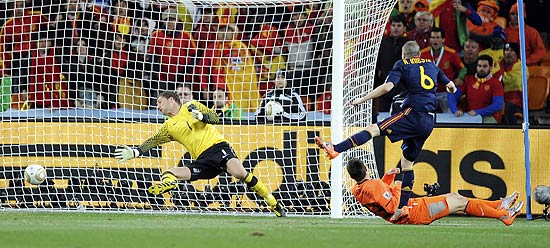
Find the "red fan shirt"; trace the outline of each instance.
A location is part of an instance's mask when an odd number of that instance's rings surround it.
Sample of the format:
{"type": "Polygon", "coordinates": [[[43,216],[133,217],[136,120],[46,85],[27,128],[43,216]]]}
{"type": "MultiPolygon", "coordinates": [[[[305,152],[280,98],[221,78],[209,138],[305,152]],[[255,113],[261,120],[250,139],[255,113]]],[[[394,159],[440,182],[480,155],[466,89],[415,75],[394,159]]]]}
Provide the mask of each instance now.
{"type": "Polygon", "coordinates": [[[29,78],[30,82],[29,91],[29,98],[34,104],[34,108],[60,108],[69,107],[72,105],[68,98],[68,87],[67,83],[62,81],[61,67],[56,63],[54,55],[54,49],[50,48],[47,55],[41,57],[36,50],[32,54],[32,64],[29,78]]]}
{"type": "Polygon", "coordinates": [[[250,45],[261,51],[262,53],[270,55],[273,54],[273,48],[282,46],[282,41],[279,35],[278,30],[276,27],[267,24],[263,24],[261,28],[260,32],[254,37],[250,40],[250,45]]]}
{"type": "Polygon", "coordinates": [[[197,46],[195,42],[189,33],[184,31],[179,31],[179,35],[172,37],[168,36],[162,29],[154,32],[150,40],[149,53],[152,54],[156,54],[161,56],[161,68],[162,72],[168,72],[160,74],[160,79],[163,80],[175,81],[176,79],[177,73],[183,71],[186,65],[191,61],[192,57],[196,52],[197,46]]]}
{"type": "Polygon", "coordinates": [[[27,12],[24,16],[11,18],[7,21],[5,23],[0,32],[0,43],[1,61],[3,65],[0,64],[0,69],[11,67],[12,52],[25,52],[30,51],[33,46],[31,35],[33,33],[39,31],[40,25],[48,20],[39,13],[31,12],[27,12]]]}
{"type": "MultiPolygon", "coordinates": [[[[442,56],[436,55],[432,52],[431,47],[427,47],[421,50],[421,58],[429,59],[433,61],[444,73],[448,78],[452,80],[457,78],[459,71],[464,67],[463,63],[456,53],[454,49],[444,46],[443,52],[442,56]]],[[[438,83],[438,88],[437,92],[445,92],[445,87],[438,83]]]]}
{"type": "MultiPolygon", "coordinates": [[[[478,78],[474,75],[469,75],[464,78],[464,83],[461,88],[462,92],[466,95],[466,99],[467,107],[466,112],[471,110],[482,109],[492,104],[493,97],[498,96],[504,96],[504,92],[503,85],[500,80],[494,77],[490,77],[489,79],[483,78],[478,78]]],[[[500,111],[493,114],[496,120],[501,120],[501,113],[500,111]]]]}

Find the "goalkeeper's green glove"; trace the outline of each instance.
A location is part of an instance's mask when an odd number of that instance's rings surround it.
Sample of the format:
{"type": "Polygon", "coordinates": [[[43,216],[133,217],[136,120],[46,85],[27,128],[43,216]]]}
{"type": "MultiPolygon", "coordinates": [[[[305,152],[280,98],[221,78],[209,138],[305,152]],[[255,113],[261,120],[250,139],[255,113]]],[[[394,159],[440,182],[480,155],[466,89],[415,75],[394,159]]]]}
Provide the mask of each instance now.
{"type": "Polygon", "coordinates": [[[191,103],[188,107],[188,111],[191,113],[192,117],[200,121],[202,121],[204,116],[196,106],[192,104],[191,103]]]}
{"type": "Polygon", "coordinates": [[[131,148],[126,145],[124,145],[123,148],[119,148],[115,149],[115,154],[114,152],[115,158],[120,159],[118,162],[121,163],[127,160],[129,160],[137,157],[140,156],[140,151],[137,149],[131,148]]]}

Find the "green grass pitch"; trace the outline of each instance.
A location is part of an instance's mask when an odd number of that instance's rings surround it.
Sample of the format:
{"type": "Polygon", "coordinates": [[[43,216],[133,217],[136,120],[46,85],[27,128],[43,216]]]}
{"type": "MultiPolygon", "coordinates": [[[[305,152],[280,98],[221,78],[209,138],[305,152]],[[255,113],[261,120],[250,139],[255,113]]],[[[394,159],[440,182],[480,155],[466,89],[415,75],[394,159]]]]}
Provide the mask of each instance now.
{"type": "Polygon", "coordinates": [[[52,212],[24,212],[0,211],[0,247],[96,247],[100,248],[109,247],[214,247],[218,248],[227,247],[262,247],[329,247],[333,248],[348,247],[491,247],[550,247],[550,222],[543,220],[528,221],[523,217],[518,218],[512,226],[508,227],[496,220],[468,217],[450,217],[444,218],[428,226],[411,226],[387,224],[380,219],[353,218],[339,219],[308,217],[297,217],[277,218],[269,216],[246,216],[139,214],[52,212]]]}

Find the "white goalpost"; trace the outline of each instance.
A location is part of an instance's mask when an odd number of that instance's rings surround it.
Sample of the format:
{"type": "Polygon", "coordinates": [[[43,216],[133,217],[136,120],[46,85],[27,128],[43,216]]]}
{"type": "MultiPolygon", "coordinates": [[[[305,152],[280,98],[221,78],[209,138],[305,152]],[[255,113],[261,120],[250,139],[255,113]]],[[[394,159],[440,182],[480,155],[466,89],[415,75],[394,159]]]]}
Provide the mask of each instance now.
{"type": "Polygon", "coordinates": [[[331,162],[315,144],[314,136],[336,142],[368,125],[372,117],[372,102],[353,108],[346,103],[372,89],[377,54],[386,22],[396,1],[356,0],[303,0],[299,1],[267,0],[238,1],[234,0],[95,0],[25,1],[16,0],[7,2],[0,34],[0,69],[2,80],[0,95],[0,210],[95,211],[238,214],[268,214],[268,207],[245,185],[224,172],[213,179],[179,183],[178,188],[161,196],[148,195],[146,190],[151,184],[159,182],[161,173],[168,168],[190,164],[193,160],[183,146],[175,142],[163,144],[130,161],[120,163],[112,156],[115,149],[124,145],[136,147],[155,134],[166,118],[156,109],[156,97],[164,90],[177,91],[184,102],[192,98],[217,111],[221,121],[216,127],[230,143],[246,169],[258,177],[286,207],[289,215],[330,216],[334,218],[370,215],[353,198],[349,190],[352,184],[343,166],[352,157],[361,158],[367,163],[374,177],[378,177],[372,142],[346,153],[331,162]],[[32,185],[24,180],[24,169],[31,164],[43,165],[48,177],[39,185],[32,185]],[[280,103],[281,113],[270,114],[272,102],[280,103]]]}
{"type": "MultiPolygon", "coordinates": [[[[364,128],[371,123],[372,115],[372,101],[356,107],[351,107],[350,102],[373,89],[374,73],[379,46],[388,17],[396,1],[370,1],[348,0],[346,1],[335,1],[334,10],[334,44],[342,44],[342,46],[334,46],[333,55],[333,82],[341,80],[342,84],[333,84],[333,106],[342,106],[338,108],[333,108],[331,126],[331,137],[333,142],[338,142],[364,128]]],[[[354,198],[349,190],[354,183],[347,175],[345,164],[351,158],[359,158],[364,160],[371,173],[371,177],[379,177],[374,155],[372,140],[362,147],[348,151],[332,161],[332,171],[331,184],[332,194],[331,217],[336,218],[347,216],[354,216],[371,215],[354,198]]]]}

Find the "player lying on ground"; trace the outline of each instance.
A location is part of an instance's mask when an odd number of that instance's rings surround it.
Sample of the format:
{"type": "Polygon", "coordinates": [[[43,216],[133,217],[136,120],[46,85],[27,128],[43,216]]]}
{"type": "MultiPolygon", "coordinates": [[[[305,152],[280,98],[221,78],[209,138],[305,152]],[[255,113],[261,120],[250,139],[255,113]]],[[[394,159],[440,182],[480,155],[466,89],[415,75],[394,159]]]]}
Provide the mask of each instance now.
{"type": "Polygon", "coordinates": [[[389,92],[396,86],[401,85],[405,98],[403,102],[401,111],[377,123],[370,125],[363,130],[351,136],[342,142],[334,145],[324,143],[319,137],[315,137],[316,144],[326,151],[329,158],[332,159],[336,157],[342,152],[365,143],[374,137],[381,135],[389,138],[392,143],[403,140],[400,164],[403,174],[403,191],[399,206],[404,206],[408,203],[414,182],[413,163],[420,153],[425,142],[433,130],[436,107],[436,91],[438,82],[452,93],[456,91],[455,85],[431,60],[420,58],[420,49],[416,41],[407,41],[402,48],[402,59],[395,63],[384,84],[379,86],[365,96],[354,100],[351,104],[354,106],[383,95],[389,92]]]}
{"type": "Polygon", "coordinates": [[[162,183],[153,185],[148,188],[148,192],[155,195],[160,195],[177,187],[177,180],[192,181],[203,179],[212,179],[224,171],[244,182],[252,190],[265,199],[270,208],[277,217],[285,217],[285,208],[276,200],[263,183],[259,181],[257,177],[246,171],[241,162],[237,157],[229,143],[223,137],[212,124],[217,124],[219,119],[216,113],[199,102],[192,100],[182,105],[179,96],[174,92],[168,91],[160,94],[157,100],[157,108],[165,115],[169,117],[157,133],[135,149],[127,146],[115,150],[115,156],[121,162],[135,158],[154,147],[171,141],[175,141],[183,145],[195,161],[182,167],[175,167],[167,170],[161,175],[162,183]]]}
{"type": "Polygon", "coordinates": [[[506,225],[511,225],[522,209],[523,201],[512,207],[519,195],[518,192],[513,192],[510,196],[493,201],[469,198],[464,197],[456,193],[449,193],[444,195],[429,197],[411,198],[406,206],[398,209],[401,191],[401,181],[395,181],[394,186],[390,186],[394,179],[395,175],[400,172],[400,168],[394,168],[387,171],[382,179],[369,179],[367,172],[367,168],[361,160],[354,158],[347,163],[347,170],[351,178],[355,180],[356,184],[352,188],[352,192],[356,199],[371,212],[380,217],[394,224],[429,224],[436,220],[451,214],[460,213],[465,213],[472,216],[481,217],[492,218],[500,220],[506,225]]]}

